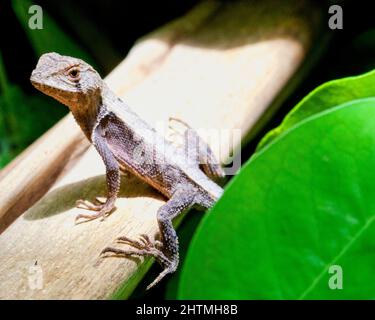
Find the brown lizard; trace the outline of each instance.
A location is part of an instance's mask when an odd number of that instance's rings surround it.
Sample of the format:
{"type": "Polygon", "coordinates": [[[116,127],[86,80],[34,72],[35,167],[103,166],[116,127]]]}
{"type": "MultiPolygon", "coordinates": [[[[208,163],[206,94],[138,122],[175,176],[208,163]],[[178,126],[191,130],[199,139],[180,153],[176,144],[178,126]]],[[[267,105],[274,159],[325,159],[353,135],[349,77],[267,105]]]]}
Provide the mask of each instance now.
{"type": "Polygon", "coordinates": [[[147,288],[151,288],[167,274],[175,271],[179,263],[178,239],[171,220],[193,206],[204,209],[212,207],[224,190],[212,180],[224,176],[224,172],[213,156],[212,152],[205,142],[198,137],[197,133],[182,121],[178,120],[187,127],[184,133],[185,150],[188,150],[188,154],[165,139],[135,113],[118,97],[111,91],[94,68],[85,62],[79,59],[54,53],[46,53],[41,56],[30,78],[33,85],[39,90],[69,107],[75,119],[88,139],[94,146],[105,164],[108,193],[106,201],[97,204],[84,200],[77,200],[77,207],[95,211],[91,214],[79,214],[76,219],[83,218],[89,220],[106,216],[113,210],[120,186],[120,172],[124,173],[129,172],[136,175],[164,195],[169,200],[157,211],[157,220],[160,232],[161,242],[156,240],[152,242],[147,235],[141,235],[139,242],[123,236],[117,239],[131,245],[133,249],[123,250],[109,247],[104,249],[102,253],[109,252],[116,254],[146,256],[153,257],[165,268],[147,288]]]}

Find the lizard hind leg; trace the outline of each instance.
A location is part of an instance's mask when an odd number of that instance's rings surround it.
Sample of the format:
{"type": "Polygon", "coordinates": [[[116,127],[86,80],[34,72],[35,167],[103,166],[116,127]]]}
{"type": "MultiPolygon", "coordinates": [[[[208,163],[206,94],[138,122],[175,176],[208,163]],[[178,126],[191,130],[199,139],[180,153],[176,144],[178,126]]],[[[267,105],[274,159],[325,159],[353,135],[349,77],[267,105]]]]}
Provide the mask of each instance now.
{"type": "Polygon", "coordinates": [[[182,135],[183,139],[184,152],[188,160],[192,161],[198,165],[203,171],[207,176],[214,180],[222,178],[226,175],[225,174],[220,164],[215,157],[211,149],[208,145],[198,134],[194,129],[190,127],[187,123],[182,120],[173,117],[169,117],[170,127],[176,135],[178,134],[182,135]],[[172,123],[174,122],[179,124],[179,129],[174,129],[177,127],[172,123]],[[180,130],[182,126],[184,129],[180,130]]]}
{"type": "Polygon", "coordinates": [[[126,243],[134,248],[128,249],[122,249],[111,247],[107,247],[102,250],[101,254],[112,253],[116,256],[122,255],[127,256],[150,256],[155,258],[164,268],[164,269],[152,283],[148,285],[146,290],[148,290],[154,286],[166,275],[175,271],[177,266],[178,265],[169,259],[159,247],[160,246],[159,241],[151,242],[147,235],[141,235],[140,241],[130,239],[123,236],[116,239],[120,242],[126,243]]]}
{"type": "Polygon", "coordinates": [[[149,289],[154,286],[169,273],[173,273],[177,268],[179,261],[178,242],[178,238],[172,224],[172,220],[184,211],[195,205],[195,198],[196,192],[192,189],[187,189],[182,187],[176,191],[172,197],[158,210],[157,217],[161,238],[161,243],[157,241],[153,242],[146,235],[142,235],[139,241],[130,239],[127,237],[120,237],[117,240],[128,244],[134,248],[125,250],[109,247],[104,249],[102,253],[111,252],[116,255],[145,256],[153,256],[164,268],[160,275],[146,288],[149,289]]]}

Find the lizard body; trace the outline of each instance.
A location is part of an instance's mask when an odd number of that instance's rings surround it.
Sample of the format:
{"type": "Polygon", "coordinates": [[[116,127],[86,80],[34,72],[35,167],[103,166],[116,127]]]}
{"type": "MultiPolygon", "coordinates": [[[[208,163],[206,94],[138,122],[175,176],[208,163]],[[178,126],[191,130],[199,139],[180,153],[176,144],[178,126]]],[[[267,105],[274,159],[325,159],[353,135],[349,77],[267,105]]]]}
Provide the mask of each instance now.
{"type": "Polygon", "coordinates": [[[89,214],[78,214],[77,219],[83,218],[89,220],[101,217],[103,218],[113,210],[120,186],[120,172],[129,172],[137,176],[160,192],[169,200],[158,210],[157,217],[162,241],[152,241],[144,234],[138,241],[123,237],[117,239],[131,245],[135,249],[123,250],[112,248],[106,248],[102,251],[118,254],[146,256],[152,256],[165,268],[161,273],[148,287],[152,287],[167,274],[175,271],[178,265],[178,239],[171,220],[190,207],[197,206],[204,209],[212,207],[223,191],[221,187],[211,180],[225,175],[216,161],[210,149],[198,136],[195,131],[182,122],[186,126],[185,143],[188,147],[188,156],[179,148],[168,142],[112,92],[94,69],[82,60],[53,53],[48,53],[41,56],[35,69],[32,73],[30,80],[37,89],[68,106],[77,122],[88,139],[94,146],[105,164],[108,193],[105,203],[95,204],[85,200],[78,200],[76,206],[96,212],[89,214]]]}

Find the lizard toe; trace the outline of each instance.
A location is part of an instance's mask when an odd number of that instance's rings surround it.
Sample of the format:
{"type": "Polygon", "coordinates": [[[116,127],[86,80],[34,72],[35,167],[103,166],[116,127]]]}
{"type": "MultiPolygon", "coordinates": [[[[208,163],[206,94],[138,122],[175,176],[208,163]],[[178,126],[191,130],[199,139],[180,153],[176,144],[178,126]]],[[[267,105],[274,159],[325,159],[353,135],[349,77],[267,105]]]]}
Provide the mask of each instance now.
{"type": "Polygon", "coordinates": [[[101,222],[102,221],[106,218],[107,214],[108,216],[114,208],[114,206],[115,205],[106,203],[100,206],[101,207],[99,211],[95,210],[97,212],[90,214],[78,214],[75,219],[76,224],[83,222],[87,222],[98,218],[101,218],[101,222]],[[79,222],[80,219],[86,219],[84,220],[79,222]]]}
{"type": "Polygon", "coordinates": [[[95,211],[99,211],[103,209],[104,205],[104,203],[99,204],[97,205],[87,200],[80,199],[76,201],[76,207],[79,208],[87,210],[95,211]]]}

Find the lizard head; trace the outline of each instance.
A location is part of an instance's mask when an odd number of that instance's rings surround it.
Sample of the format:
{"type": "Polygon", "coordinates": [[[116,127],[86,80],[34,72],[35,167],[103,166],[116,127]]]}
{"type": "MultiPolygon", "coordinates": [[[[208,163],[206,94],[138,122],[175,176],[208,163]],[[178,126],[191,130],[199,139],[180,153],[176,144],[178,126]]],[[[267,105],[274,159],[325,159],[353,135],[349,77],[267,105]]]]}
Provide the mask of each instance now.
{"type": "Polygon", "coordinates": [[[102,81],[100,75],[87,63],[79,59],[67,56],[63,56],[53,52],[44,54],[40,58],[36,67],[33,71],[30,78],[32,85],[39,90],[66,105],[74,112],[80,110],[73,110],[87,104],[96,97],[100,97],[102,85],[102,81]]]}

